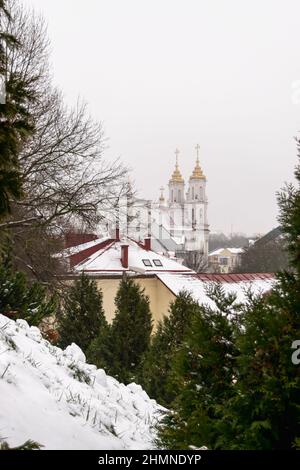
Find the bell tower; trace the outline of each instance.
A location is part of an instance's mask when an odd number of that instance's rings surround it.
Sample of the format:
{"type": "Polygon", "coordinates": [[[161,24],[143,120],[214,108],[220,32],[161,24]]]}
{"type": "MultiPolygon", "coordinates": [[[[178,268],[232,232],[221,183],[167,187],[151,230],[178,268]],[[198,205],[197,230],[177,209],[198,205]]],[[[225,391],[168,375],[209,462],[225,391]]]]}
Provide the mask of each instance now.
{"type": "Polygon", "coordinates": [[[198,143],[195,149],[197,154],[196,163],[192,174],[189,180],[189,185],[187,193],[186,204],[187,209],[186,214],[187,219],[184,224],[192,226],[192,231],[186,235],[186,247],[187,251],[201,251],[206,257],[208,254],[208,243],[209,229],[207,215],[207,209],[208,203],[206,195],[206,185],[207,181],[200,165],[199,154],[200,150],[200,146],[198,143]]]}
{"type": "Polygon", "coordinates": [[[169,182],[169,204],[170,206],[174,204],[183,204],[184,202],[184,195],[185,185],[184,180],[179,169],[178,158],[179,153],[180,153],[178,149],[175,150],[176,160],[175,169],[173,173],[169,182]]]}

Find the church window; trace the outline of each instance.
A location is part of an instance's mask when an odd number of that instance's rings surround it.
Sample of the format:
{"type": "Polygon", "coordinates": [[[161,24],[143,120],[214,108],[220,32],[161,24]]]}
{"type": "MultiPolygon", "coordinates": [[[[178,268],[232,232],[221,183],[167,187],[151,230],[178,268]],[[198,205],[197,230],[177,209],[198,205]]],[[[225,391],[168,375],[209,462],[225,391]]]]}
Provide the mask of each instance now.
{"type": "Polygon", "coordinates": [[[196,222],[195,221],[195,211],[193,207],[192,212],[192,223],[196,222]]]}
{"type": "Polygon", "coordinates": [[[194,187],[192,187],[192,199],[196,198],[195,197],[195,194],[194,187]]]}
{"type": "Polygon", "coordinates": [[[172,189],[171,192],[171,202],[174,202],[174,193],[172,189]]]}
{"type": "Polygon", "coordinates": [[[200,191],[200,199],[203,200],[203,189],[201,186],[200,191]]]}
{"type": "Polygon", "coordinates": [[[152,265],[151,261],[147,259],[143,259],[142,261],[145,266],[148,267],[152,267],[152,265]]]}
{"type": "Polygon", "coordinates": [[[181,190],[178,190],[178,202],[181,202],[181,190]]]}

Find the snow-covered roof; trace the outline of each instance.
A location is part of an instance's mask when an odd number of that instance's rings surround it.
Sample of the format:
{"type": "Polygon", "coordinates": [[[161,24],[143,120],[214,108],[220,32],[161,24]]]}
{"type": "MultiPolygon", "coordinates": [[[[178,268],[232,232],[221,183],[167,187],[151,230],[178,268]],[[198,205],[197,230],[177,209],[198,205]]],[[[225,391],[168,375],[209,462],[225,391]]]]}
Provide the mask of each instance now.
{"type": "Polygon", "coordinates": [[[144,274],[154,274],[160,272],[192,273],[193,271],[177,262],[151,250],[147,250],[143,245],[129,238],[125,238],[121,240],[106,239],[105,241],[99,240],[89,244],[84,244],[81,250],[79,245],[72,254],[67,253],[67,256],[71,258],[73,268],[76,273],[82,271],[101,274],[119,274],[125,271],[144,274]],[[123,245],[128,245],[128,268],[124,268],[121,261],[121,251],[123,245]]]}
{"type": "Polygon", "coordinates": [[[78,245],[67,248],[60,254],[63,256],[68,256],[73,255],[89,248],[97,246],[110,239],[109,237],[105,237],[103,238],[98,238],[94,240],[78,245]]]}
{"type": "Polygon", "coordinates": [[[234,293],[237,297],[236,301],[243,303],[246,299],[246,294],[249,289],[250,288],[254,294],[263,294],[271,290],[275,282],[275,278],[273,274],[233,275],[219,275],[192,274],[160,273],[156,276],[177,296],[182,290],[189,292],[195,300],[201,304],[205,304],[214,307],[214,302],[207,296],[207,287],[214,282],[221,282],[226,293],[234,293]],[[238,276],[240,276],[240,281],[238,276]]]}
{"type": "Polygon", "coordinates": [[[218,249],[213,251],[214,252],[209,253],[209,256],[216,256],[220,255],[225,251],[227,251],[231,253],[232,254],[240,254],[244,252],[243,248],[222,248],[218,249]]]}
{"type": "Polygon", "coordinates": [[[156,276],[176,297],[182,289],[190,292],[196,301],[210,305],[214,304],[207,294],[207,286],[213,282],[221,282],[226,292],[236,293],[238,302],[246,301],[246,293],[250,287],[255,294],[262,294],[271,290],[275,280],[275,276],[269,273],[251,274],[198,274],[179,263],[171,259],[146,248],[144,245],[129,238],[125,238],[121,240],[110,239],[100,240],[82,245],[82,250],[78,246],[74,253],[68,256],[72,262],[73,272],[77,273],[84,272],[103,277],[113,275],[120,276],[125,271],[129,273],[156,276]],[[121,259],[122,246],[128,245],[128,268],[123,267],[121,259]]]}

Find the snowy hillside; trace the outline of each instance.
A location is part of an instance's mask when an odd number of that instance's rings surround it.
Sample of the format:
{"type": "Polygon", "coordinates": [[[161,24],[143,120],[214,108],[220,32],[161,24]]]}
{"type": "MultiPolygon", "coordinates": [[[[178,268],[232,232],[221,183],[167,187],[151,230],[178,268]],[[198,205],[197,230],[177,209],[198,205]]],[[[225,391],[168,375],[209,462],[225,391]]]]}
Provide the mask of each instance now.
{"type": "Polygon", "coordinates": [[[43,444],[45,449],[145,449],[153,447],[153,433],[151,426],[159,416],[162,409],[154,400],[150,400],[146,393],[136,384],[125,385],[106,375],[104,371],[86,363],[84,354],[74,343],[63,351],[43,339],[38,328],[31,327],[23,320],[12,321],[0,314],[0,437],[12,446],[21,444],[29,438],[43,444]]]}

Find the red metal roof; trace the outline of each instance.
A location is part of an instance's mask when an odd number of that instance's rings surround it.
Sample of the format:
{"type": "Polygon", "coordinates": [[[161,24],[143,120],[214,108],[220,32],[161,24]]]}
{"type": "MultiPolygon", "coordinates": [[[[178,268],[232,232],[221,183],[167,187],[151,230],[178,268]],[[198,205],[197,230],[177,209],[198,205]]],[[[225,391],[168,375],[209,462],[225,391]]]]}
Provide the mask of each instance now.
{"type": "Polygon", "coordinates": [[[273,279],[276,275],[273,273],[243,273],[217,274],[213,274],[199,273],[195,275],[201,280],[204,281],[210,281],[226,283],[233,283],[249,281],[262,280],[273,279]]]}
{"type": "Polygon", "coordinates": [[[92,246],[76,253],[72,254],[69,258],[70,262],[70,266],[71,268],[85,260],[98,251],[103,249],[113,244],[117,240],[113,239],[108,239],[92,246]]]}
{"type": "Polygon", "coordinates": [[[99,237],[95,234],[83,233],[78,233],[70,232],[65,234],[65,248],[68,248],[77,246],[97,239],[99,237]]]}

